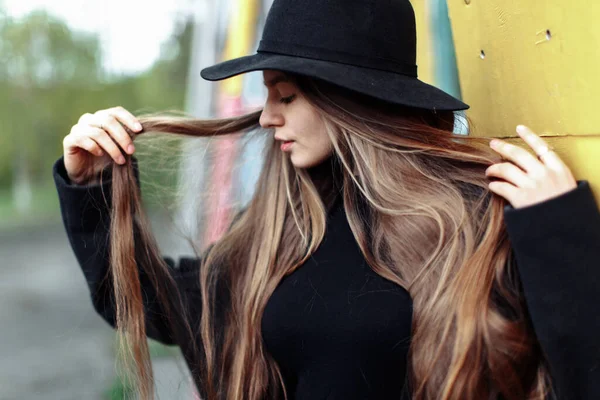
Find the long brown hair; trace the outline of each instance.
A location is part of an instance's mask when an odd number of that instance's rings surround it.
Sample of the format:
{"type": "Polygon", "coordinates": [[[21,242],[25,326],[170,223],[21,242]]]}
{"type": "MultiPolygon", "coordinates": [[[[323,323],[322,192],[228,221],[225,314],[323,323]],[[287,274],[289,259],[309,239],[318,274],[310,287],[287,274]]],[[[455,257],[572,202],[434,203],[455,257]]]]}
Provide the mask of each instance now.
{"type": "MultiPolygon", "coordinates": [[[[409,364],[409,382],[413,399],[543,399],[549,389],[549,375],[529,318],[503,220],[504,199],[489,192],[485,169],[500,159],[488,146],[489,139],[453,134],[455,113],[409,108],[375,100],[315,79],[294,75],[292,79],[323,121],[334,148],[333,157],[340,167],[339,174],[318,183],[326,186],[338,182],[350,227],[369,265],[378,274],[407,289],[413,299],[413,320],[409,364]]],[[[140,116],[145,132],[160,132],[198,137],[212,137],[249,132],[268,134],[263,165],[252,200],[227,231],[203,256],[199,279],[202,290],[202,314],[199,326],[192,326],[169,271],[158,250],[136,190],[131,162],[114,168],[111,237],[111,269],[117,307],[117,325],[125,339],[124,345],[142,399],[152,399],[153,381],[147,345],[138,267],[151,277],[161,303],[174,325],[184,326],[190,342],[201,342],[192,373],[197,375],[201,394],[207,399],[257,399],[274,398],[285,389],[277,364],[264,349],[260,328],[265,304],[282,278],[302,265],[319,245],[325,234],[327,205],[315,180],[306,170],[293,167],[286,153],[280,151],[268,130],[259,128],[260,110],[239,117],[207,120],[161,115],[140,116]]]]}

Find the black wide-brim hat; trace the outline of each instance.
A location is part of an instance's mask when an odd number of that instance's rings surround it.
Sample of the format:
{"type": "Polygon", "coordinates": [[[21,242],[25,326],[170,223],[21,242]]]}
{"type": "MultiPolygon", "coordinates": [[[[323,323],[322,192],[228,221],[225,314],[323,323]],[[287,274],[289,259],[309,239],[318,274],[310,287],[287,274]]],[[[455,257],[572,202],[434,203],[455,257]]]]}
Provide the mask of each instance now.
{"type": "Polygon", "coordinates": [[[221,80],[247,72],[262,70],[279,70],[313,77],[389,102],[401,105],[432,110],[466,110],[469,106],[451,95],[418,79],[416,60],[416,28],[414,11],[409,0],[274,0],[268,13],[262,37],[256,54],[241,57],[225,61],[203,69],[201,73],[202,78],[212,81],[221,80]]]}

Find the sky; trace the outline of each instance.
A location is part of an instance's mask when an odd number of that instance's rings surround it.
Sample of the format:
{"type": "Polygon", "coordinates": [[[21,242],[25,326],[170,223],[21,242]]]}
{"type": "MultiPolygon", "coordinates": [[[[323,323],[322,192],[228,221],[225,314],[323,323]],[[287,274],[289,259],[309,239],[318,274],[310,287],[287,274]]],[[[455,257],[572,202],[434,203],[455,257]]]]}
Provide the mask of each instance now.
{"type": "Polygon", "coordinates": [[[44,9],[65,21],[72,29],[99,33],[104,55],[104,67],[108,72],[130,74],[142,71],[150,67],[160,54],[161,45],[172,33],[178,14],[190,12],[193,0],[164,0],[158,1],[136,0],[1,0],[9,16],[20,17],[36,9],[44,9]]]}

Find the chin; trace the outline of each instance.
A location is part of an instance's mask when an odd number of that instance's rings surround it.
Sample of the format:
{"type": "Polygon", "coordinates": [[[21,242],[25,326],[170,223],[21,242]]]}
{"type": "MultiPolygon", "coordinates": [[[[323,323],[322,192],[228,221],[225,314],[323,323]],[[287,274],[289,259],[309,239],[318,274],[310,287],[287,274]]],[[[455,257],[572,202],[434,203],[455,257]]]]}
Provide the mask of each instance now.
{"type": "Polygon", "coordinates": [[[294,159],[292,156],[290,159],[292,164],[297,168],[309,168],[312,166],[311,163],[308,163],[303,160],[299,161],[294,160],[294,159]]]}
{"type": "Polygon", "coordinates": [[[302,168],[307,169],[315,166],[320,164],[325,159],[310,159],[295,157],[293,153],[292,154],[290,158],[291,163],[297,168],[302,168]]]}

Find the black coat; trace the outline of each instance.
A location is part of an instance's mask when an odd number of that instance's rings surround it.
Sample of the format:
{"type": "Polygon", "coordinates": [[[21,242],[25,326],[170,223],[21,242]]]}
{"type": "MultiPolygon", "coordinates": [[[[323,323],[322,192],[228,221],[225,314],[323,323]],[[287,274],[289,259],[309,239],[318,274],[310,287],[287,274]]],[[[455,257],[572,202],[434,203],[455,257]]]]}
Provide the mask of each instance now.
{"type": "MultiPolygon", "coordinates": [[[[406,386],[401,378],[406,373],[406,359],[410,338],[412,303],[407,291],[372,272],[362,257],[350,230],[339,201],[328,216],[327,233],[323,243],[307,263],[283,280],[271,297],[265,310],[261,327],[266,348],[279,364],[291,399],[368,399],[399,398],[406,386]]],[[[514,251],[528,309],[538,340],[549,363],[553,383],[560,399],[600,399],[600,214],[587,181],[579,181],[575,190],[533,206],[517,209],[505,207],[505,222],[514,251]]],[[[110,205],[110,179],[102,185],[79,186],[69,183],[62,157],[54,164],[53,171],[65,227],[71,245],[87,281],[95,309],[113,327],[115,322],[114,305],[108,300],[112,291],[109,280],[104,280],[108,270],[108,233],[110,205]]],[[[165,256],[187,305],[199,316],[198,259],[183,257],[177,263],[165,256]]],[[[141,276],[146,302],[148,336],[165,344],[179,345],[190,364],[189,346],[177,342],[177,335],[169,331],[155,302],[148,280],[141,276]]]]}

